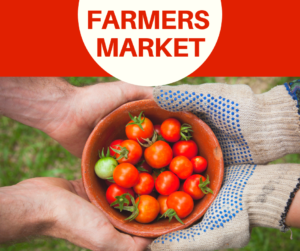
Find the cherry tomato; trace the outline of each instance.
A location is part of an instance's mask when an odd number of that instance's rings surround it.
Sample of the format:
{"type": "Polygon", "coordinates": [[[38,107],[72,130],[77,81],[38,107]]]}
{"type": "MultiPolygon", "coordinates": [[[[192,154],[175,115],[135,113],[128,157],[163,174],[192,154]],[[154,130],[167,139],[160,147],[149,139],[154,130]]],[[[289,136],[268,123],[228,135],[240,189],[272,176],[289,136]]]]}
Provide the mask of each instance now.
{"type": "Polygon", "coordinates": [[[152,174],[153,170],[153,168],[144,160],[141,161],[141,162],[137,164],[137,169],[138,169],[140,173],[147,173],[152,174]]]}
{"type": "Polygon", "coordinates": [[[167,202],[168,196],[166,195],[159,195],[157,199],[158,202],[160,206],[160,214],[163,215],[168,209],[167,202]]]}
{"type": "Polygon", "coordinates": [[[171,160],[172,160],[173,154],[172,150],[168,143],[167,143],[163,141],[156,141],[156,142],[145,150],[144,155],[145,159],[150,166],[154,168],[162,168],[170,164],[171,160]]]}
{"type": "MultiPolygon", "coordinates": [[[[116,184],[113,184],[109,186],[106,192],[106,198],[109,204],[114,203],[112,202],[116,201],[116,196],[120,196],[126,193],[128,193],[134,196],[134,193],[132,189],[130,188],[124,188],[116,184]]],[[[127,195],[126,197],[129,201],[129,205],[131,204],[131,200],[129,196],[127,195]]],[[[128,206],[127,202],[126,204],[125,202],[124,206],[128,206]]],[[[117,204],[112,207],[120,206],[117,204]]]]}
{"type": "MultiPolygon", "coordinates": [[[[141,195],[140,197],[140,201],[138,206],[139,212],[138,216],[134,219],[137,221],[141,223],[148,223],[153,221],[154,220],[155,220],[159,213],[160,209],[160,207],[158,201],[153,197],[149,195],[141,195]]],[[[135,202],[137,203],[139,200],[139,198],[137,198],[135,202]]]]}
{"type": "Polygon", "coordinates": [[[203,176],[199,174],[195,174],[186,179],[183,186],[184,192],[186,192],[188,194],[195,200],[201,199],[206,194],[203,192],[209,193],[207,192],[213,193],[212,190],[207,187],[207,186],[209,183],[209,181],[206,182],[206,178],[203,176]],[[202,187],[201,189],[200,178],[202,178],[202,187]],[[200,184],[200,188],[199,186],[200,184]]]}
{"type": "Polygon", "coordinates": [[[193,172],[193,166],[191,162],[187,157],[183,156],[178,156],[174,158],[173,158],[170,164],[169,169],[174,173],[181,179],[185,179],[189,177],[193,172]]]}
{"type": "Polygon", "coordinates": [[[178,190],[180,183],[179,178],[173,173],[169,171],[165,171],[160,174],[159,175],[156,180],[155,185],[156,191],[163,195],[168,195],[178,190]]]}
{"type": "Polygon", "coordinates": [[[150,174],[146,173],[140,173],[139,176],[138,182],[133,188],[135,192],[136,193],[142,195],[146,195],[150,194],[153,190],[154,186],[154,180],[152,176],[150,174]]]}
{"type": "Polygon", "coordinates": [[[192,197],[188,194],[184,192],[180,191],[176,191],[168,196],[167,203],[168,208],[170,209],[174,209],[180,219],[187,217],[192,211],[194,207],[194,203],[192,197]]]}
{"type": "Polygon", "coordinates": [[[126,130],[125,130],[127,138],[129,139],[137,141],[138,140],[142,143],[146,142],[145,141],[144,139],[147,139],[152,137],[154,130],[154,128],[152,122],[141,113],[139,116],[140,117],[132,117],[132,119],[126,126],[126,130]]]}
{"type": "Polygon", "coordinates": [[[119,145],[121,146],[121,150],[117,150],[120,152],[116,154],[116,156],[118,163],[129,163],[134,165],[138,163],[142,155],[142,149],[140,145],[135,141],[131,140],[125,140],[119,145]],[[117,158],[121,157],[120,159],[117,158]],[[127,159],[126,157],[127,155],[127,159]]]}
{"type": "Polygon", "coordinates": [[[154,125],[154,129],[158,135],[161,135],[161,125],[154,125]]]}
{"type": "Polygon", "coordinates": [[[176,142],[180,139],[181,135],[180,134],[181,130],[181,126],[180,122],[176,119],[172,118],[169,118],[162,123],[161,128],[161,134],[166,141],[171,142],[176,142]]]}
{"type": "Polygon", "coordinates": [[[191,160],[193,167],[194,174],[195,173],[201,173],[205,171],[207,167],[207,163],[206,159],[200,156],[197,156],[191,159],[191,160]]]}
{"type": "Polygon", "coordinates": [[[112,157],[103,157],[97,161],[95,165],[95,172],[98,177],[102,179],[106,179],[112,177],[115,168],[118,164],[118,162],[112,157]]]}
{"type": "Polygon", "coordinates": [[[173,146],[173,151],[174,157],[179,156],[184,156],[186,157],[190,160],[197,155],[198,152],[198,148],[196,144],[193,140],[189,140],[187,141],[180,141],[176,142],[173,146]]]}
{"type": "Polygon", "coordinates": [[[139,177],[139,173],[138,171],[132,164],[128,163],[122,163],[117,166],[114,171],[113,176],[114,181],[120,186],[125,188],[129,188],[132,187],[137,184],[139,177]]]}
{"type": "Polygon", "coordinates": [[[109,147],[110,155],[113,156],[116,154],[111,148],[115,149],[120,150],[120,147],[115,146],[118,145],[119,145],[125,140],[120,139],[116,139],[118,140],[115,140],[111,143],[109,147]]]}

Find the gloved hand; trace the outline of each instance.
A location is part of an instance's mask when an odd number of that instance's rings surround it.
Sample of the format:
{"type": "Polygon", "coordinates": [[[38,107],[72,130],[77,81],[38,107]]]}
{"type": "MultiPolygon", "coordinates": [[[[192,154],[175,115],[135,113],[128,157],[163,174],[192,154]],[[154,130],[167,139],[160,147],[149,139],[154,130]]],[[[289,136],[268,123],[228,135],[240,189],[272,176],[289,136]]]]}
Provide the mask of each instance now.
{"type": "Polygon", "coordinates": [[[299,187],[300,165],[296,164],[278,164],[265,166],[255,165],[246,165],[230,166],[225,169],[224,180],[223,186],[220,191],[217,197],[205,215],[201,222],[187,229],[177,231],[160,237],[151,244],[151,251],[184,250],[212,250],[228,248],[239,248],[244,246],[249,242],[251,229],[252,227],[259,226],[270,227],[285,230],[286,226],[283,223],[291,200],[299,187]]]}
{"type": "Polygon", "coordinates": [[[155,100],[161,108],[171,111],[190,111],[198,116],[211,127],[218,139],[223,152],[224,162],[225,166],[232,165],[249,163],[254,164],[264,164],[281,157],[289,153],[295,153],[299,152],[300,132],[300,124],[297,103],[289,94],[289,85],[276,87],[264,94],[254,94],[249,86],[243,85],[211,84],[197,85],[199,86],[190,85],[155,87],[153,96],[155,100]]]}
{"type": "Polygon", "coordinates": [[[254,164],[263,164],[281,157],[289,153],[299,153],[299,143],[300,137],[298,108],[299,104],[299,81],[274,88],[265,94],[255,95],[247,85],[206,84],[197,86],[184,85],[173,87],[157,87],[154,91],[154,97],[157,103],[163,108],[170,111],[190,111],[197,115],[211,127],[219,141],[224,155],[225,171],[223,186],[218,196],[205,215],[201,222],[190,228],[162,236],[153,242],[151,246],[151,250],[211,250],[234,247],[242,247],[248,243],[252,226],[259,226],[271,227],[286,230],[285,220],[291,201],[299,187],[298,180],[300,172],[300,165],[291,164],[267,166],[243,165],[247,163],[254,164]],[[235,164],[240,166],[229,166],[235,164]]]}

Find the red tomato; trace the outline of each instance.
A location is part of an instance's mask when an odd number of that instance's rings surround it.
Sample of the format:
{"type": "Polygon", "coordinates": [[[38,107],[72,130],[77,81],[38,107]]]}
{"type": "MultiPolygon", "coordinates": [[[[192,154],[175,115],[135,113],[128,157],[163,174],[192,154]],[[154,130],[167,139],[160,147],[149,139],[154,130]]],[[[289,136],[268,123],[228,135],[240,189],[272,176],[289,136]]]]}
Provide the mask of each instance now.
{"type": "Polygon", "coordinates": [[[180,134],[181,130],[181,126],[180,122],[176,119],[172,118],[169,118],[162,123],[161,128],[161,134],[166,141],[171,142],[176,142],[180,139],[181,135],[180,134]]]}
{"type": "Polygon", "coordinates": [[[166,172],[162,172],[157,178],[155,184],[156,191],[163,195],[168,195],[178,190],[180,183],[179,178],[173,173],[169,171],[164,171],[166,172]]]}
{"type": "MultiPolygon", "coordinates": [[[[202,181],[205,182],[206,180],[207,179],[203,176],[199,174],[197,174],[190,176],[184,183],[183,188],[185,193],[186,192],[188,194],[195,200],[201,199],[205,195],[199,186],[200,182],[200,178],[202,178],[202,181]]],[[[203,189],[207,189],[206,187],[203,189]]],[[[208,189],[211,191],[209,188],[208,189]]]]}
{"type": "Polygon", "coordinates": [[[159,195],[157,199],[160,206],[160,214],[163,215],[168,209],[167,202],[168,196],[166,195],[159,195]]]}
{"type": "Polygon", "coordinates": [[[120,144],[121,148],[121,154],[117,153],[115,157],[118,159],[121,155],[122,157],[122,158],[118,160],[117,159],[118,163],[129,163],[134,165],[138,163],[142,155],[142,149],[140,145],[135,141],[131,140],[125,140],[120,144]],[[126,155],[127,153],[127,157],[126,159],[126,155]]]}
{"type": "Polygon", "coordinates": [[[174,157],[179,156],[184,156],[188,158],[190,160],[197,155],[198,151],[198,148],[196,144],[193,140],[189,140],[187,141],[182,141],[176,142],[173,146],[173,151],[174,157]]]}
{"type": "MultiPolygon", "coordinates": [[[[139,212],[138,216],[134,219],[137,221],[141,223],[148,223],[153,221],[154,220],[155,220],[159,213],[160,209],[160,207],[158,201],[153,197],[149,195],[141,195],[140,198],[140,202],[138,206],[139,212]]],[[[135,202],[137,203],[139,200],[139,198],[137,198],[135,202]]]]}
{"type": "Polygon", "coordinates": [[[120,150],[120,147],[115,146],[118,145],[119,145],[125,140],[118,139],[116,140],[115,140],[111,143],[109,147],[110,155],[113,156],[116,154],[111,148],[115,149],[120,150]]]}
{"type": "Polygon", "coordinates": [[[158,135],[161,135],[161,125],[154,125],[154,129],[158,135]]]}
{"type": "Polygon", "coordinates": [[[162,168],[170,164],[171,160],[172,160],[173,154],[172,150],[168,143],[167,143],[163,141],[156,141],[156,142],[145,150],[144,155],[145,159],[150,166],[154,168],[162,168]]]}
{"type": "Polygon", "coordinates": [[[174,173],[181,179],[185,179],[189,177],[193,172],[193,166],[191,162],[187,157],[183,156],[178,156],[174,158],[173,158],[170,164],[169,169],[174,173]]]}
{"type": "Polygon", "coordinates": [[[132,119],[126,126],[126,130],[125,130],[127,138],[129,139],[137,141],[138,140],[142,143],[146,142],[145,141],[144,139],[147,139],[152,137],[154,130],[153,124],[152,123],[149,119],[145,117],[141,117],[140,121],[139,118],[135,117],[133,121],[132,119]],[[140,126],[143,128],[142,130],[140,127],[140,126]],[[130,124],[130,123],[134,123],[135,124],[130,124]],[[143,121],[142,123],[140,122],[143,121]],[[144,122],[143,120],[144,118],[144,122]]]}
{"type": "Polygon", "coordinates": [[[113,173],[113,178],[116,183],[117,184],[122,187],[127,188],[133,187],[133,186],[137,184],[139,177],[139,173],[138,171],[132,164],[128,163],[121,163],[123,164],[119,164],[115,169],[113,173]]]}
{"type": "Polygon", "coordinates": [[[195,173],[201,173],[205,171],[207,167],[207,163],[206,159],[200,156],[197,156],[191,159],[191,160],[193,167],[194,174],[195,173]]]}
{"type": "Polygon", "coordinates": [[[188,194],[184,192],[180,191],[176,191],[168,196],[167,203],[168,208],[170,209],[174,209],[180,219],[187,217],[192,211],[194,207],[194,203],[192,197],[188,194]]]}
{"type": "MultiPolygon", "coordinates": [[[[116,184],[113,184],[109,186],[106,192],[106,198],[109,204],[114,203],[112,202],[116,201],[116,196],[120,196],[126,193],[128,193],[134,196],[134,193],[132,189],[130,188],[126,188],[120,187],[120,186],[116,184]]],[[[131,200],[129,196],[127,195],[126,197],[129,201],[129,205],[131,204],[131,200]]],[[[128,206],[127,202],[126,204],[125,202],[124,206],[128,206]]],[[[120,206],[117,204],[112,207],[120,206]]]]}
{"type": "Polygon", "coordinates": [[[136,193],[141,195],[145,195],[149,194],[153,191],[154,185],[154,180],[152,176],[150,174],[146,173],[140,173],[139,176],[138,182],[133,188],[135,192],[136,193]]]}
{"type": "Polygon", "coordinates": [[[153,170],[153,169],[144,159],[143,162],[144,163],[138,164],[137,169],[138,169],[140,173],[147,173],[152,174],[153,170]],[[140,170],[140,168],[144,169],[147,171],[140,170]]]}

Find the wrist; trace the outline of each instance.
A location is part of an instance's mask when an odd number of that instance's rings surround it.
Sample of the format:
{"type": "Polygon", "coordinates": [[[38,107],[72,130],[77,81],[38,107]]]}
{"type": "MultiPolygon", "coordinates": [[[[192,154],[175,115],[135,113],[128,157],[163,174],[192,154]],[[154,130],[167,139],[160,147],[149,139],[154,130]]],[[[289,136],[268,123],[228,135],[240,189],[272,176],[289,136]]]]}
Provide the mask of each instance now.
{"type": "Polygon", "coordinates": [[[47,207],[47,197],[44,192],[27,182],[23,182],[13,186],[0,188],[0,234],[0,243],[8,242],[26,238],[31,236],[40,235],[44,235],[53,227],[55,220],[51,213],[51,209],[47,207]]]}
{"type": "Polygon", "coordinates": [[[300,124],[299,115],[297,111],[297,102],[291,98],[284,85],[280,85],[265,93],[254,96],[253,104],[251,113],[247,115],[252,117],[249,121],[252,125],[249,129],[248,137],[245,137],[251,150],[255,153],[253,158],[254,162],[260,164],[269,162],[284,156],[284,155],[299,152],[300,130],[300,124]]]}
{"type": "Polygon", "coordinates": [[[249,180],[245,189],[245,194],[247,197],[247,202],[248,212],[251,228],[256,226],[276,228],[285,231],[291,222],[285,222],[286,218],[291,202],[293,195],[298,189],[300,170],[300,166],[296,164],[275,164],[277,165],[257,166],[252,176],[249,180]]]}
{"type": "Polygon", "coordinates": [[[0,110],[1,114],[22,123],[39,129],[47,133],[55,130],[57,127],[68,115],[70,111],[70,103],[76,88],[60,78],[42,78],[35,77],[31,78],[0,78],[0,89],[1,93],[0,100],[0,110]]]}

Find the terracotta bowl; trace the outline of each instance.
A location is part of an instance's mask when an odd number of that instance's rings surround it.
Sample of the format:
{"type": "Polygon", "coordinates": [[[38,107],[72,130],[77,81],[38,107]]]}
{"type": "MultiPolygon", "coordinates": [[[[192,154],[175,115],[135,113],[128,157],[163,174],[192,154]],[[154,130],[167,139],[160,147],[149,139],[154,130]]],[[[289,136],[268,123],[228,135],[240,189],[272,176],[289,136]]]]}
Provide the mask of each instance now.
{"type": "Polygon", "coordinates": [[[217,139],[211,129],[201,120],[190,112],[169,112],[160,108],[153,100],[142,100],[125,104],[114,111],[100,121],[91,134],[85,145],[82,160],[82,176],[85,189],[90,200],[95,206],[99,208],[116,228],[131,235],[146,237],[157,237],[167,233],[186,228],[202,217],[218,194],[222,183],[224,170],[222,152],[217,139]],[[136,117],[143,110],[145,114],[154,124],[160,124],[166,119],[172,117],[177,119],[182,123],[187,123],[191,125],[194,131],[192,136],[199,148],[199,154],[208,160],[208,167],[205,176],[208,174],[211,182],[210,187],[215,194],[209,194],[199,201],[195,201],[195,206],[191,214],[183,220],[184,226],[174,219],[170,223],[165,219],[147,224],[142,224],[135,221],[128,222],[124,220],[127,216],[110,207],[105,196],[107,186],[104,181],[98,178],[94,171],[94,166],[98,159],[98,150],[102,150],[103,147],[108,147],[113,140],[120,138],[126,139],[125,130],[125,126],[129,121],[128,111],[136,117]]]}

